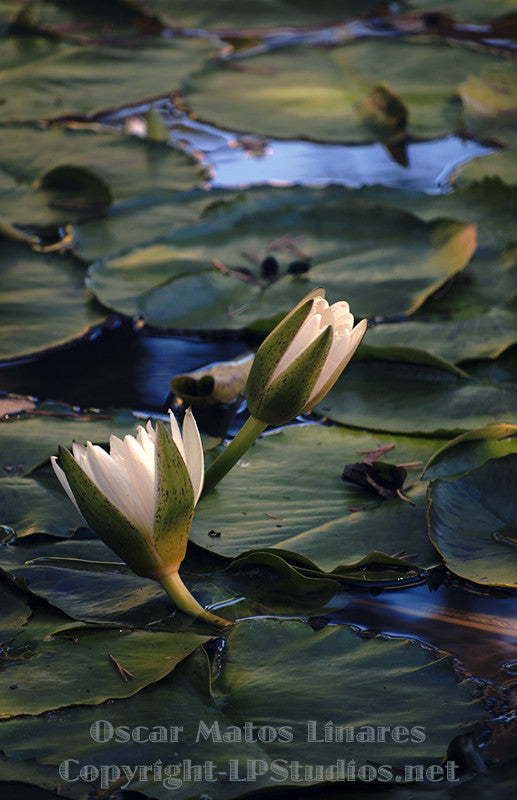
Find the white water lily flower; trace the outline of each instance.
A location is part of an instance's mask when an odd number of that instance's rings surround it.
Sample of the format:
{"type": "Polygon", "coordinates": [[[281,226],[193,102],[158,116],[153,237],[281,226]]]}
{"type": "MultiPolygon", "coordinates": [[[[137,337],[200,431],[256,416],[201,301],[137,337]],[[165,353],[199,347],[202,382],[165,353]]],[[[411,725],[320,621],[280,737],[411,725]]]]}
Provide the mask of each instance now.
{"type": "Polygon", "coordinates": [[[154,577],[164,571],[178,569],[184,555],[194,508],[203,487],[204,465],[202,444],[194,417],[189,408],[185,414],[182,433],[174,416],[170,411],[170,437],[160,423],[155,430],[149,421],[145,427],[138,426],[136,437],[128,435],[121,439],[114,435],[110,436],[110,453],[98,445],[73,443],[72,453],[61,447],[59,458],[52,457],[53,468],[68,496],[93,530],[138,574],[154,577]]]}
{"type": "Polygon", "coordinates": [[[179,568],[185,555],[194,509],[202,491],[204,476],[204,463],[201,439],[192,412],[187,409],[181,434],[174,415],[170,412],[170,434],[159,420],[155,430],[149,421],[146,428],[139,426],[136,437],[129,435],[122,440],[115,436],[110,436],[110,453],[89,442],[84,446],[74,442],[73,453],[60,446],[58,458],[52,457],[53,468],[66,493],[92,529],[136,574],[158,580],[180,610],[220,627],[225,627],[231,623],[204,609],[191,594],[179,576],[179,568]]]}
{"type": "Polygon", "coordinates": [[[281,424],[313,408],[328,392],[352,357],[366,331],[367,320],[363,320],[354,327],[354,318],[346,301],[340,301],[329,306],[323,289],[318,288],[306,296],[279,324],[268,336],[257,352],[246,386],[246,396],[250,413],[254,418],[269,424],[281,424]]]}

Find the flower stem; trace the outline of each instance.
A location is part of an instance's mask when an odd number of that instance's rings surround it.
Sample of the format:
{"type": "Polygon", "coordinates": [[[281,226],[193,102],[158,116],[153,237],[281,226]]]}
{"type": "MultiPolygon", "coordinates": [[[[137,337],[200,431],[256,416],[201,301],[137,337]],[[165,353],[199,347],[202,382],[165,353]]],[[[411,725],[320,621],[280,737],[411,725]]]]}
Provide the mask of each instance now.
{"type": "Polygon", "coordinates": [[[237,434],[205,472],[204,485],[202,496],[211,491],[217,484],[221,480],[264,430],[267,426],[267,424],[251,416],[249,418],[237,434]]]}
{"type": "Polygon", "coordinates": [[[225,628],[232,624],[230,621],[213,614],[202,607],[186,587],[177,571],[162,574],[157,578],[166,592],[174,602],[178,609],[196,618],[207,622],[219,628],[225,628]]]}

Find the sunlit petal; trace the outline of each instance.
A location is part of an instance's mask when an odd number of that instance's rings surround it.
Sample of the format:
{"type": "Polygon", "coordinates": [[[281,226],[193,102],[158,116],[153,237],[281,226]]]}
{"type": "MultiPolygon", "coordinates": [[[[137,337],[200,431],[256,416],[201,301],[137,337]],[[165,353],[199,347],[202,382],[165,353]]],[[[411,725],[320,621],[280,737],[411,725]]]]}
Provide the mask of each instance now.
{"type": "Polygon", "coordinates": [[[204,472],[204,460],[202,442],[194,417],[190,408],[188,408],[185,413],[182,431],[186,457],[186,464],[188,468],[194,491],[195,504],[197,503],[203,486],[204,472]]]}

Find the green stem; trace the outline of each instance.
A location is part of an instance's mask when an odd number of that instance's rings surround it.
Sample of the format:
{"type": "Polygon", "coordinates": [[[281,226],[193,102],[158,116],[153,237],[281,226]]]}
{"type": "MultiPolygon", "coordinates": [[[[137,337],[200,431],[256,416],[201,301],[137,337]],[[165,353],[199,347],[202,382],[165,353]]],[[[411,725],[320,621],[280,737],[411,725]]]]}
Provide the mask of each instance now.
{"type": "Polygon", "coordinates": [[[203,496],[212,490],[242,456],[264,430],[268,425],[250,416],[242,428],[205,472],[203,494],[203,496]]]}
{"type": "Polygon", "coordinates": [[[179,572],[176,571],[161,575],[157,578],[166,592],[174,602],[178,609],[196,618],[207,622],[214,625],[219,628],[225,628],[232,624],[230,621],[213,614],[202,607],[187,588],[180,577],[179,572]]]}

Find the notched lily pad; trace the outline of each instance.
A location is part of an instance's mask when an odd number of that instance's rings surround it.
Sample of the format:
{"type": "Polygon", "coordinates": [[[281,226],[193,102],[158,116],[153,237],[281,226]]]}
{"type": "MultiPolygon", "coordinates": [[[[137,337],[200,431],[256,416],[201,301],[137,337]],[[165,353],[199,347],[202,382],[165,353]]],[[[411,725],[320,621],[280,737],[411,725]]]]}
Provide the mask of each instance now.
{"type": "Polygon", "coordinates": [[[490,460],[481,467],[471,471],[454,480],[437,479],[431,482],[428,493],[429,500],[428,519],[429,537],[444,559],[449,569],[461,577],[479,584],[517,589],[517,454],[512,453],[503,457],[490,460]]]}
{"type": "Polygon", "coordinates": [[[98,215],[106,211],[111,204],[113,199],[110,187],[102,178],[93,171],[82,166],[62,165],[53,168],[44,175],[40,182],[40,189],[48,193],[48,202],[52,207],[61,209],[66,212],[98,215]]]}

